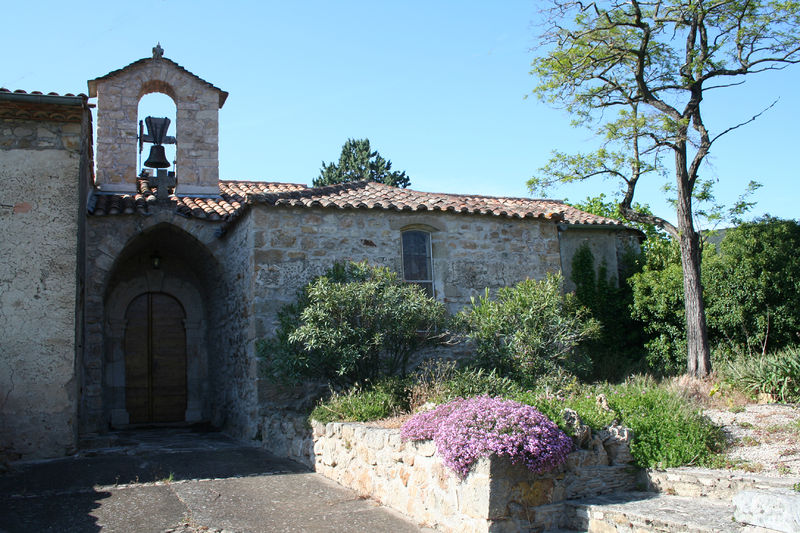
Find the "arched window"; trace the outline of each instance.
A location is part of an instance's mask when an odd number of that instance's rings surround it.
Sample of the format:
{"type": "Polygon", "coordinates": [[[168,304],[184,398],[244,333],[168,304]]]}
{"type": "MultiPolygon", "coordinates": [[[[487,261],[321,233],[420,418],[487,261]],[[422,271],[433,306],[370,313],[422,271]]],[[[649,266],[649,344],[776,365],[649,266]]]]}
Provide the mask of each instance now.
{"type": "Polygon", "coordinates": [[[433,276],[433,267],[431,243],[431,236],[429,232],[417,230],[410,230],[402,232],[403,281],[417,284],[423,288],[429,296],[434,297],[433,276]]]}

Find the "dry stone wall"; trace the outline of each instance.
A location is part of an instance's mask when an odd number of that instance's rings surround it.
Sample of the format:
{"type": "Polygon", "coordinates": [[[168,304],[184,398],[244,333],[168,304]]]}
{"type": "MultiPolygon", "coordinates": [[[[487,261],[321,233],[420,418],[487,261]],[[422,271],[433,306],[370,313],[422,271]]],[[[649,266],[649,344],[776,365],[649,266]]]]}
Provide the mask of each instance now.
{"type": "Polygon", "coordinates": [[[636,471],[629,463],[629,434],[623,428],[614,428],[594,435],[588,450],[573,451],[564,465],[549,473],[534,475],[522,466],[512,464],[504,458],[491,457],[478,461],[463,481],[443,465],[432,441],[406,442],[400,438],[399,431],[355,423],[308,423],[303,416],[287,413],[275,413],[264,417],[259,428],[264,446],[274,453],[301,462],[325,476],[397,510],[419,522],[444,531],[465,532],[512,531],[555,529],[563,526],[565,501],[619,491],[633,490],[637,483],[636,471]]]}

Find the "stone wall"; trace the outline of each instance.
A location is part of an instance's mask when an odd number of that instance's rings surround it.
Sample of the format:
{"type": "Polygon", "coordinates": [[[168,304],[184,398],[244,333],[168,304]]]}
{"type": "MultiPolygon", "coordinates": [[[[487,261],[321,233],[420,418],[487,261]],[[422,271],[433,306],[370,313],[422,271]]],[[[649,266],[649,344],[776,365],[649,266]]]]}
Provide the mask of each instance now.
{"type": "Polygon", "coordinates": [[[276,454],[301,462],[325,476],[395,509],[417,521],[443,531],[464,532],[512,531],[555,529],[562,527],[565,500],[635,489],[637,482],[636,470],[629,465],[628,434],[624,429],[617,428],[594,435],[588,449],[571,452],[566,463],[552,472],[535,475],[522,466],[511,464],[507,459],[494,457],[479,460],[465,479],[461,480],[442,464],[432,441],[404,442],[396,429],[387,429],[354,423],[308,424],[302,416],[288,413],[274,413],[263,418],[260,429],[264,447],[276,454]]]}
{"type": "Polygon", "coordinates": [[[76,313],[76,301],[83,275],[79,258],[87,183],[90,121],[84,100],[79,97],[50,97],[34,95],[3,95],[0,101],[0,277],[0,460],[64,455],[76,446],[77,382],[75,378],[76,344],[80,342],[80,323],[76,313]]]}
{"type": "Polygon", "coordinates": [[[321,274],[337,261],[362,260],[388,267],[398,273],[402,273],[401,232],[405,229],[423,229],[431,232],[435,294],[453,312],[468,304],[471,296],[481,295],[487,286],[491,291],[530,278],[542,279],[546,273],[560,270],[559,248],[556,225],[550,221],[441,213],[437,215],[379,210],[339,210],[315,208],[270,208],[255,205],[253,212],[255,331],[257,339],[273,335],[277,324],[277,311],[295,298],[297,291],[314,277],[321,274]]]}
{"type": "Polygon", "coordinates": [[[136,167],[138,126],[137,122],[139,101],[143,95],[156,92],[168,95],[175,102],[177,111],[176,122],[169,132],[177,138],[177,174],[179,194],[205,194],[218,195],[219,166],[218,157],[218,112],[227,94],[184,69],[169,59],[154,57],[138,61],[118,71],[89,82],[90,96],[97,96],[97,184],[105,191],[136,192],[136,167]]]}
{"type": "Polygon", "coordinates": [[[258,397],[258,367],[255,355],[255,339],[253,319],[253,266],[251,220],[249,213],[234,230],[218,241],[216,255],[222,274],[219,279],[218,297],[211,302],[210,325],[209,335],[211,348],[217,356],[211,358],[210,374],[213,390],[212,422],[217,426],[225,428],[231,434],[241,438],[253,438],[257,424],[258,397]]]}
{"type": "Polygon", "coordinates": [[[125,425],[124,370],[124,312],[133,297],[144,292],[165,292],[177,297],[187,312],[188,400],[187,421],[210,421],[238,436],[249,436],[255,424],[256,404],[256,373],[251,316],[252,255],[248,251],[250,234],[246,220],[223,239],[216,237],[217,223],[178,216],[170,203],[153,206],[148,217],[133,214],[88,218],[86,307],[86,343],[81,371],[82,382],[81,432],[105,432],[111,424],[125,425]],[[162,264],[154,270],[151,257],[157,251],[162,264]]]}
{"type": "Polygon", "coordinates": [[[565,282],[565,288],[571,291],[575,289],[575,285],[571,278],[572,274],[572,263],[575,253],[584,245],[588,245],[593,255],[596,270],[604,263],[608,273],[617,283],[621,257],[624,252],[623,242],[627,242],[628,233],[610,231],[601,227],[581,227],[567,226],[565,230],[559,231],[562,271],[565,282]]]}

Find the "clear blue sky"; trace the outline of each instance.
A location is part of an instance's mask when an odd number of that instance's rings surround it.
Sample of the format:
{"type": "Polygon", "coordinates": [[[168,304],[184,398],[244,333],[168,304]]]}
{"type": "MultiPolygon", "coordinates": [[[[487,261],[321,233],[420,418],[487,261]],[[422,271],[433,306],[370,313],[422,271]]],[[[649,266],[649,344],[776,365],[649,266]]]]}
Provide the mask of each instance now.
{"type": "MultiPolygon", "coordinates": [[[[87,4],[59,2],[7,2],[2,8],[4,53],[0,57],[0,87],[30,91],[87,92],[86,82],[149,55],[158,40],[169,58],[231,94],[220,112],[220,169],[222,178],[310,183],[318,174],[322,161],[337,160],[346,138],[369,138],[374,148],[411,177],[414,190],[527,197],[526,180],[547,161],[551,150],[574,151],[591,149],[597,142],[588,131],[570,128],[568,115],[526,96],[536,82],[528,71],[538,33],[537,1],[373,1],[229,2],[146,0],[87,4]]],[[[780,97],[779,103],[759,120],[724,137],[714,147],[706,176],[719,175],[718,198],[733,202],[751,178],[763,183],[753,215],[767,214],[797,219],[800,191],[800,65],[783,71],[755,77],[742,87],[718,91],[706,98],[706,123],[714,133],[750,117],[780,97]]],[[[576,201],[603,191],[614,192],[617,183],[598,181],[553,190],[549,196],[576,201]]],[[[657,180],[637,193],[637,201],[650,204],[657,213],[673,220],[657,180]]]]}

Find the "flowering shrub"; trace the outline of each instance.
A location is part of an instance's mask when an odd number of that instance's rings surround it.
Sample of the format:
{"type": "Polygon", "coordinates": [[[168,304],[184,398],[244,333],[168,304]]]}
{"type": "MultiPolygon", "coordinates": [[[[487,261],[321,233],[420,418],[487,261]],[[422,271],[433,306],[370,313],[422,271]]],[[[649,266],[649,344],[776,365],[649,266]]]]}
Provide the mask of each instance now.
{"type": "Polygon", "coordinates": [[[417,414],[402,427],[401,435],[404,440],[434,440],[444,463],[462,477],[466,476],[472,465],[478,458],[493,454],[509,457],[514,464],[522,463],[535,474],[550,470],[563,463],[572,448],[572,440],[552,422],[533,407],[516,402],[487,396],[478,396],[472,398],[455,400],[439,406],[434,410],[417,414]]]}

